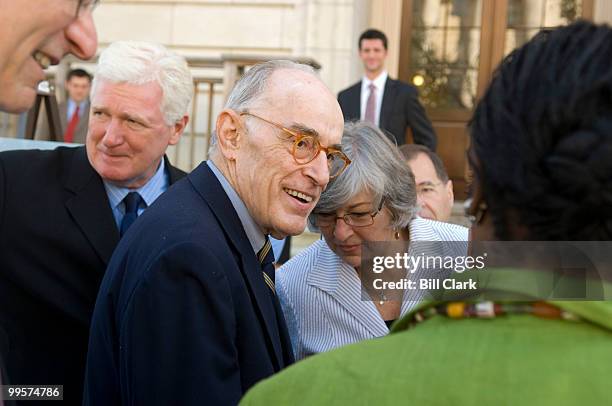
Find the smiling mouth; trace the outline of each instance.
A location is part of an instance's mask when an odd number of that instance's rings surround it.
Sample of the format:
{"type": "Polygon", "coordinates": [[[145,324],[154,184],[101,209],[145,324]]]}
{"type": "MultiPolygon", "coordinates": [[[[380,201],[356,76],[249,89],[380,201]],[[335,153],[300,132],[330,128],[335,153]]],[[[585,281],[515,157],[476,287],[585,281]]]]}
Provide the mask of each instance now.
{"type": "Polygon", "coordinates": [[[121,155],[115,154],[104,153],[104,156],[114,159],[123,158],[125,157],[125,155],[121,155]]]}
{"type": "Polygon", "coordinates": [[[40,65],[43,70],[48,68],[51,64],[52,63],[51,58],[40,51],[35,51],[33,55],[32,55],[35,61],[40,65]]]}
{"type": "Polygon", "coordinates": [[[309,203],[313,201],[314,197],[311,196],[295,190],[287,188],[283,188],[284,191],[291,196],[296,199],[303,203],[309,203]]]}
{"type": "Polygon", "coordinates": [[[349,252],[356,250],[359,246],[359,244],[356,244],[352,245],[338,245],[338,246],[342,251],[349,252]]]}
{"type": "Polygon", "coordinates": [[[108,150],[97,148],[97,151],[103,156],[107,158],[113,158],[113,159],[126,157],[126,155],[124,154],[109,152],[108,150]]]}

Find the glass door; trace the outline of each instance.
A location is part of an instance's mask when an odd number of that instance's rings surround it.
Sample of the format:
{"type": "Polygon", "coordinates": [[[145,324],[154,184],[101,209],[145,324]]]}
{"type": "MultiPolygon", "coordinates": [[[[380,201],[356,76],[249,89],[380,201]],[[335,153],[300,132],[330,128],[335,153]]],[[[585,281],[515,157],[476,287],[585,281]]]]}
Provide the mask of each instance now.
{"type": "Polygon", "coordinates": [[[455,186],[456,199],[464,199],[467,171],[465,154],[468,144],[466,128],[475,104],[486,88],[495,68],[504,56],[533,37],[539,30],[569,23],[579,18],[592,18],[593,0],[403,0],[399,78],[418,87],[421,101],[425,107],[438,136],[438,153],[444,161],[455,186]]]}

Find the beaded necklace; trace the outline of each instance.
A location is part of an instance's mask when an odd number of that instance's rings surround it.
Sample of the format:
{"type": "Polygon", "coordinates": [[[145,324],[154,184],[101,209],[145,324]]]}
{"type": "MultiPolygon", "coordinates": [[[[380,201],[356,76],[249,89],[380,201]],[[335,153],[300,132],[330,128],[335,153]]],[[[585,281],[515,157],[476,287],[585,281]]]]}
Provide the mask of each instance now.
{"type": "Polygon", "coordinates": [[[508,303],[487,301],[473,303],[461,302],[451,302],[437,305],[426,308],[413,313],[409,320],[406,328],[411,328],[420,323],[436,315],[441,315],[452,319],[475,318],[484,318],[489,319],[512,314],[530,314],[540,318],[553,319],[560,319],[572,321],[580,321],[580,317],[571,312],[565,310],[546,302],[512,302],[508,303]]]}

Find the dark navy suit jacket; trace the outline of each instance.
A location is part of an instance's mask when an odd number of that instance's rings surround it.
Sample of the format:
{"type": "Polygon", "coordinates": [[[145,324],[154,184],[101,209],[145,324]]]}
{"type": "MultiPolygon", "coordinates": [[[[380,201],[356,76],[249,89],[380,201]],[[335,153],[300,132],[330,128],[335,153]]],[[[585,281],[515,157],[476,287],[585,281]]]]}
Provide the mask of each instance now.
{"type": "MultiPolygon", "coordinates": [[[[380,113],[379,127],[386,132],[397,145],[403,145],[405,141],[405,134],[408,127],[412,129],[413,137],[416,144],[424,145],[435,151],[437,143],[437,137],[423,107],[418,100],[418,92],[415,87],[398,80],[387,78],[380,113]]],[[[339,93],[338,98],[345,120],[358,120],[361,116],[361,81],[355,84],[339,93]]]]}
{"type": "MultiPolygon", "coordinates": [[[[29,150],[0,152],[0,358],[5,364],[4,384],[34,385],[64,385],[63,405],[81,405],[90,320],[99,286],[111,255],[119,240],[119,234],[102,180],[89,162],[84,147],[67,148],[61,147],[50,151],[29,150]]],[[[173,167],[166,161],[171,184],[186,174],[173,167]]],[[[40,404],[36,401],[24,401],[25,406],[40,404]]]]}
{"type": "Polygon", "coordinates": [[[263,280],[261,267],[251,246],[237,214],[219,182],[205,162],[185,178],[169,189],[132,225],[113,255],[99,292],[92,323],[85,384],[85,405],[233,405],[255,383],[293,362],[290,341],[278,302],[263,280]]]}

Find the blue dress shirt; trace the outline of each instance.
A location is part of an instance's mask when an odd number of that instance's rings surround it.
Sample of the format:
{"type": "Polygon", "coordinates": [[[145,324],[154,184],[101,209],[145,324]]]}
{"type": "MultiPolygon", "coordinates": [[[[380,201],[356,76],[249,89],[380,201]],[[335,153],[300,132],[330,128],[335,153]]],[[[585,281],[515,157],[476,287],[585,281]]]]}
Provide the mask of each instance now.
{"type": "Polygon", "coordinates": [[[131,189],[117,186],[107,181],[103,181],[104,185],[118,229],[119,229],[125,212],[125,205],[122,201],[129,192],[138,192],[146,204],[138,208],[138,215],[140,216],[144,210],[152,204],[170,185],[169,175],[165,170],[165,163],[163,158],[154,176],[143,186],[137,189],[131,189]]]}
{"type": "Polygon", "coordinates": [[[211,160],[207,160],[207,164],[219,181],[237,213],[249,241],[255,253],[259,252],[265,243],[265,236],[263,232],[251,216],[243,202],[238,195],[229,182],[211,160]]]}
{"type": "MultiPolygon", "coordinates": [[[[68,99],[67,104],[66,113],[67,117],[66,118],[66,122],[69,123],[76,109],[77,105],[77,103],[71,99],[68,99]]],[[[82,117],[84,113],[87,106],[88,102],[89,101],[85,100],[78,104],[80,109],[79,112],[79,117],[82,117]]]]}

